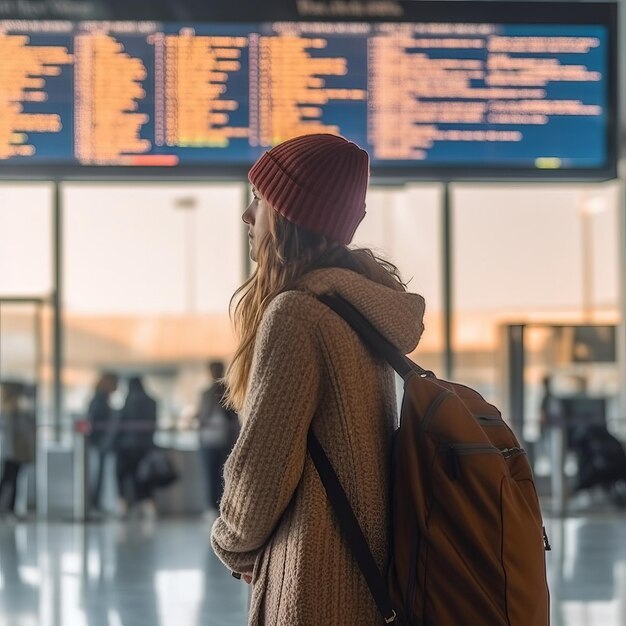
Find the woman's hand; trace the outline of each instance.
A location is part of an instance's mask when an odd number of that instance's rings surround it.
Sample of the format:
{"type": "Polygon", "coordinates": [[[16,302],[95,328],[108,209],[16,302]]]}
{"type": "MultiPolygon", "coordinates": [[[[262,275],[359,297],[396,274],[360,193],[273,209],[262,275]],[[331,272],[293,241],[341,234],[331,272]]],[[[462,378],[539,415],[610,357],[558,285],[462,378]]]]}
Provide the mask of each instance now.
{"type": "Polygon", "coordinates": [[[248,584],[251,584],[252,580],[252,574],[249,574],[246,573],[242,574],[242,580],[248,584]]]}

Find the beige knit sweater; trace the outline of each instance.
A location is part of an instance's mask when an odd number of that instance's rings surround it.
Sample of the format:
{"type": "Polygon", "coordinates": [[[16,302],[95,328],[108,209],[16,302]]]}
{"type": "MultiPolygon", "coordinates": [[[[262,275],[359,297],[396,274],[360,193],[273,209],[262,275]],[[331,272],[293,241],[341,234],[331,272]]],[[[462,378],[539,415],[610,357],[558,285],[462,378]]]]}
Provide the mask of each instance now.
{"type": "Polygon", "coordinates": [[[302,291],[288,291],[275,298],[265,314],[256,341],[252,372],[240,436],[225,466],[225,491],[211,537],[214,551],[227,567],[236,572],[254,574],[249,624],[253,626],[364,626],[384,624],[361,574],[346,545],[306,447],[307,432],[311,423],[340,479],[380,569],[384,570],[387,558],[388,447],[397,417],[392,369],[373,358],[345,322],[312,295],[335,292],[356,306],[386,337],[407,354],[416,346],[423,329],[424,300],[420,296],[399,291],[382,271],[379,284],[348,270],[327,268],[309,273],[301,283],[302,291]]]}

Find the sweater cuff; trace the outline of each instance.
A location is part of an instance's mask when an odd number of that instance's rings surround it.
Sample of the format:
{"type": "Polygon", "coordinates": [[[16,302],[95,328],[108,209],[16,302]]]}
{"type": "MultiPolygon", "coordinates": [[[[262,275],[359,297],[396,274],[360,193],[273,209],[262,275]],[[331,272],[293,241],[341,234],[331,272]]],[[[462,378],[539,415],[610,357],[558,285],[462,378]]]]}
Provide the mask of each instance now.
{"type": "Polygon", "coordinates": [[[256,560],[263,548],[247,552],[236,552],[230,551],[222,547],[220,543],[225,527],[224,523],[219,516],[213,524],[211,535],[211,541],[212,547],[216,555],[225,566],[233,572],[241,574],[245,573],[252,574],[256,560]]]}

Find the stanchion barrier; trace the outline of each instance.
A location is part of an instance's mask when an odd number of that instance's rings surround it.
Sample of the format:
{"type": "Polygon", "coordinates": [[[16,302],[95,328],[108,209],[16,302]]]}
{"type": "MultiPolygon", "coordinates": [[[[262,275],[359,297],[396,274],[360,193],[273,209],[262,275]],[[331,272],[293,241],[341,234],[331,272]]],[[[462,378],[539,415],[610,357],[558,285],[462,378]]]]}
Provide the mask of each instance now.
{"type": "Polygon", "coordinates": [[[560,516],[564,516],[567,505],[567,489],[565,471],[566,441],[565,430],[565,424],[561,421],[557,421],[551,425],[550,432],[551,442],[550,440],[551,463],[552,470],[551,475],[552,497],[552,506],[554,513],[560,516]]]}

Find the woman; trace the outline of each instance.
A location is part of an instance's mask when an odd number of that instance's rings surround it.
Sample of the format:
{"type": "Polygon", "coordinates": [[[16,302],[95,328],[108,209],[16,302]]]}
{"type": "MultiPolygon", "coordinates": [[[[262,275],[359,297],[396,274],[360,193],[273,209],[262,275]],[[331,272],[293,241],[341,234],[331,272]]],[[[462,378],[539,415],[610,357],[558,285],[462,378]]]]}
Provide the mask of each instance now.
{"type": "Polygon", "coordinates": [[[154,446],[153,440],[157,421],[157,406],[155,400],[148,395],[144,388],[141,378],[137,377],[130,377],[128,385],[128,394],[120,414],[119,429],[115,442],[118,491],[121,499],[120,508],[123,516],[127,515],[133,506],[142,503],[145,512],[152,517],[156,514],[153,499],[153,488],[148,484],[140,483],[137,478],[138,468],[142,460],[154,446]]]}
{"type": "Polygon", "coordinates": [[[118,376],[111,372],[104,372],[96,384],[94,395],[90,402],[87,413],[90,426],[89,443],[97,464],[96,472],[91,497],[92,508],[97,511],[101,510],[101,498],[106,460],[111,450],[114,436],[116,413],[111,406],[111,395],[117,390],[118,382],[118,376]]]}
{"type": "Polygon", "coordinates": [[[242,217],[249,230],[251,258],[257,262],[256,272],[239,290],[234,319],[240,342],[227,375],[229,401],[240,414],[243,428],[225,467],[225,491],[212,533],[213,549],[227,567],[253,585],[249,624],[271,626],[366,625],[383,623],[361,573],[344,540],[307,449],[307,431],[312,428],[338,474],[380,569],[384,571],[387,561],[388,456],[390,440],[396,421],[396,402],[392,370],[372,356],[344,321],[317,299],[318,294],[336,293],[351,303],[405,354],[415,349],[422,331],[423,298],[406,292],[396,267],[375,257],[369,250],[350,250],[347,246],[364,215],[369,166],[368,154],[346,139],[330,135],[308,135],[284,142],[263,155],[249,172],[254,198],[242,217]]]}

